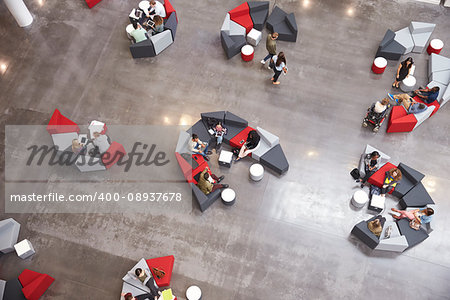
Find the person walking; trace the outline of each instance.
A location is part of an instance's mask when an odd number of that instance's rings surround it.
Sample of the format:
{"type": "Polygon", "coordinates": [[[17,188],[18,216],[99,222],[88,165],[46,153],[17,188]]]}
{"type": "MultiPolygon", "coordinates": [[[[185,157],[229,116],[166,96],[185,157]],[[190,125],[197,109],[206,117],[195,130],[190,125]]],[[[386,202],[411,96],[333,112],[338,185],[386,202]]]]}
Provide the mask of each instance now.
{"type": "Polygon", "coordinates": [[[261,64],[265,65],[266,61],[276,55],[276,41],[278,37],[278,33],[277,32],[273,32],[273,33],[268,35],[266,41],[266,48],[268,52],[268,55],[261,60],[261,64]]]}
{"type": "Polygon", "coordinates": [[[270,67],[274,70],[274,75],[271,79],[275,85],[281,84],[278,80],[278,79],[282,72],[287,73],[286,59],[284,54],[285,53],[281,52],[277,55],[273,56],[270,63],[270,67]]]}

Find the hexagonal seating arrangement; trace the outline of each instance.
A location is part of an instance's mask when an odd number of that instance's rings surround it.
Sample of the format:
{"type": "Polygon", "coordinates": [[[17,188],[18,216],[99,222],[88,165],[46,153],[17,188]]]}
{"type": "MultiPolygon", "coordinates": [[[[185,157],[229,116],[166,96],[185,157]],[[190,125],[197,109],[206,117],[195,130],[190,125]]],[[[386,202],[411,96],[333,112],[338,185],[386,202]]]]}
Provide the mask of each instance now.
{"type": "Polygon", "coordinates": [[[261,31],[266,21],[269,10],[269,1],[253,1],[251,2],[245,2],[231,10],[227,13],[221,28],[221,43],[227,57],[229,59],[240,53],[242,47],[247,44],[246,35],[253,29],[261,31]]]}
{"type": "MultiPolygon", "coordinates": [[[[207,131],[221,121],[227,131],[222,141],[232,147],[240,148],[247,138],[248,132],[254,129],[248,125],[248,121],[228,111],[217,111],[215,112],[207,112],[201,114],[201,120],[197,121],[192,127],[185,132],[180,133],[176,147],[176,151],[175,155],[178,163],[186,180],[191,186],[194,198],[199,205],[201,211],[204,211],[220,197],[221,190],[219,189],[207,195],[206,195],[196,186],[199,174],[208,166],[208,162],[200,155],[190,153],[187,145],[193,133],[197,134],[200,140],[208,143],[210,147],[215,146],[215,136],[207,131]]],[[[249,156],[258,161],[262,165],[280,175],[288,171],[289,165],[284,153],[279,142],[279,138],[275,135],[266,130],[257,127],[257,131],[261,138],[256,150],[249,156]]]]}
{"type": "MultiPolygon", "coordinates": [[[[166,12],[166,15],[164,19],[164,31],[162,32],[151,35],[149,31],[148,39],[142,41],[136,44],[133,39],[130,47],[130,51],[133,58],[138,58],[153,57],[160,54],[164,50],[168,48],[174,41],[175,39],[178,22],[177,14],[175,10],[169,1],[170,0],[162,1],[166,12]]],[[[144,17],[140,17],[142,18],[136,20],[140,23],[144,21],[144,17]]],[[[136,9],[142,11],[141,9],[136,9]]]]}
{"type": "Polygon", "coordinates": [[[298,29],[295,17],[293,13],[288,14],[281,9],[277,5],[275,7],[270,15],[267,20],[266,27],[272,32],[277,32],[279,35],[278,39],[283,41],[296,42],[298,33],[298,29]]]}

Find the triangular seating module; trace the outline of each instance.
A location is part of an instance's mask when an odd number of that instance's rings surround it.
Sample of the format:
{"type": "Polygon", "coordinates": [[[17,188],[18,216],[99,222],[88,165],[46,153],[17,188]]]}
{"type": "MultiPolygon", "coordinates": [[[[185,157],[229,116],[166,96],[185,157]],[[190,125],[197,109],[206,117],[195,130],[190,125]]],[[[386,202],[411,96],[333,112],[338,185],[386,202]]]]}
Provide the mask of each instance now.
{"type": "Polygon", "coordinates": [[[237,23],[245,28],[247,34],[253,27],[253,22],[250,16],[249,7],[246,1],[240,5],[233,9],[228,12],[231,20],[237,23]]]}
{"type": "Polygon", "coordinates": [[[249,15],[249,7],[247,2],[245,2],[240,5],[236,7],[228,12],[230,15],[231,19],[245,15],[249,15]]]}
{"type": "Polygon", "coordinates": [[[55,279],[46,274],[42,274],[36,279],[30,283],[22,289],[22,291],[27,300],[37,300],[41,297],[54,281],[55,279]]]}
{"type": "Polygon", "coordinates": [[[122,157],[126,155],[126,152],[122,144],[121,144],[117,142],[113,141],[107,151],[103,154],[102,155],[102,161],[106,168],[108,169],[110,168],[119,161],[122,157]]]}
{"type": "Polygon", "coordinates": [[[49,134],[66,133],[71,132],[75,132],[79,133],[80,129],[77,124],[68,118],[61,114],[59,110],[55,109],[53,114],[47,126],[47,130],[49,134]]]}
{"type": "Polygon", "coordinates": [[[159,287],[162,287],[169,286],[172,274],[174,262],[174,257],[175,256],[172,255],[168,256],[156,258],[146,260],[147,264],[149,267],[152,273],[156,283],[159,287]],[[164,271],[165,272],[165,276],[161,279],[157,278],[153,272],[152,268],[156,268],[164,271]]]}
{"type": "Polygon", "coordinates": [[[183,175],[188,183],[192,182],[192,167],[189,162],[184,159],[180,154],[180,153],[177,152],[175,153],[177,161],[182,171],[183,175]]]}
{"type": "Polygon", "coordinates": [[[384,165],[369,178],[368,181],[371,184],[381,188],[384,182],[385,174],[388,171],[393,168],[397,168],[398,167],[389,162],[388,162],[384,165]]]}
{"type": "Polygon", "coordinates": [[[412,131],[415,127],[417,123],[417,119],[415,118],[414,114],[407,114],[407,115],[396,119],[390,120],[392,121],[388,124],[387,133],[400,132],[408,132],[412,131]]]}
{"type": "MultiPolygon", "coordinates": [[[[176,11],[175,10],[172,5],[169,1],[170,0],[165,0],[164,2],[164,6],[166,11],[166,15],[165,19],[169,18],[172,13],[176,11]]],[[[178,22],[178,19],[175,20],[178,22]]]]}
{"type": "Polygon", "coordinates": [[[100,0],[85,0],[89,8],[92,8],[93,7],[100,2],[102,1],[100,0]]]}
{"type": "Polygon", "coordinates": [[[429,107],[432,106],[436,107],[435,108],[432,114],[430,115],[432,116],[439,110],[440,106],[439,102],[438,101],[438,100],[435,101],[431,103],[426,103],[423,101],[417,96],[416,95],[413,99],[417,102],[422,103],[429,107]]]}
{"type": "Polygon", "coordinates": [[[29,284],[36,279],[42,274],[28,269],[25,269],[19,276],[18,278],[23,287],[27,286],[29,284]]]}

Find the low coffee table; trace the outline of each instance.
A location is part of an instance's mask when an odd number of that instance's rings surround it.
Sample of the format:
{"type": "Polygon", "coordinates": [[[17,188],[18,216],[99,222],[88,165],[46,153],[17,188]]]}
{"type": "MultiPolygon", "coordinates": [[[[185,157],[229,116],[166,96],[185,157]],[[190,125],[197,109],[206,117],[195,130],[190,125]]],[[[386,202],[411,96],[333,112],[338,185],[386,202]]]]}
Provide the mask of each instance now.
{"type": "Polygon", "coordinates": [[[222,166],[230,168],[232,163],[233,157],[233,153],[229,151],[225,150],[221,150],[218,163],[219,163],[220,166],[222,166]]]}
{"type": "Polygon", "coordinates": [[[371,210],[381,213],[384,209],[385,205],[385,197],[384,197],[380,195],[372,195],[372,197],[370,201],[368,209],[371,210]]]}

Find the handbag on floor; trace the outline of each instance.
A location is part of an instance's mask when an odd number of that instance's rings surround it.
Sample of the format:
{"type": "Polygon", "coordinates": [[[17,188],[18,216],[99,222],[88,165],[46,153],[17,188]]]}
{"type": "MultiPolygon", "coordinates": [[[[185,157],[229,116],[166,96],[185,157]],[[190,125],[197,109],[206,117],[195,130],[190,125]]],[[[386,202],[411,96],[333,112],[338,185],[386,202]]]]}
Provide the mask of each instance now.
{"type": "Polygon", "coordinates": [[[350,173],[350,174],[355,180],[360,179],[360,173],[358,168],[354,168],[350,173]]]}

